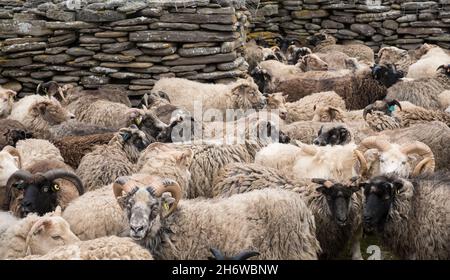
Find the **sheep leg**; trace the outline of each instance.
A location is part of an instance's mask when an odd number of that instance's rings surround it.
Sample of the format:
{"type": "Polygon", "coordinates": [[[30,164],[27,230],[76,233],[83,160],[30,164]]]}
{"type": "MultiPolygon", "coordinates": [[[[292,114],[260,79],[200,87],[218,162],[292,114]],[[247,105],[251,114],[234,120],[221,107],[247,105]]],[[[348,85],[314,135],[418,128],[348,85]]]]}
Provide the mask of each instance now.
{"type": "Polygon", "coordinates": [[[351,240],[351,248],[352,260],[363,260],[362,254],[361,253],[360,242],[362,238],[362,225],[360,224],[357,229],[357,230],[353,235],[352,239],[351,240]]]}

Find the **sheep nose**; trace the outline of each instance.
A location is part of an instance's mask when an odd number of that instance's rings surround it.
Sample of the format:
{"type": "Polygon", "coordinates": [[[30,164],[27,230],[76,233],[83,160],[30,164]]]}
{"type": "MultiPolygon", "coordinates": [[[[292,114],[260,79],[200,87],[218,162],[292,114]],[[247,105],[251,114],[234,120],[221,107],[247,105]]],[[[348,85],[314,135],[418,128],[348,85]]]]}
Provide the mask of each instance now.
{"type": "Polygon", "coordinates": [[[69,119],[75,119],[75,115],[71,113],[69,115],[69,119]]]}
{"type": "Polygon", "coordinates": [[[285,120],[287,116],[287,112],[280,112],[279,115],[281,119],[285,120]]]}
{"type": "Polygon", "coordinates": [[[318,145],[319,147],[320,143],[319,140],[315,139],[313,142],[314,145],[318,145]]]}
{"type": "Polygon", "coordinates": [[[135,233],[138,233],[144,229],[145,228],[141,225],[136,226],[130,225],[131,230],[135,233]]]}

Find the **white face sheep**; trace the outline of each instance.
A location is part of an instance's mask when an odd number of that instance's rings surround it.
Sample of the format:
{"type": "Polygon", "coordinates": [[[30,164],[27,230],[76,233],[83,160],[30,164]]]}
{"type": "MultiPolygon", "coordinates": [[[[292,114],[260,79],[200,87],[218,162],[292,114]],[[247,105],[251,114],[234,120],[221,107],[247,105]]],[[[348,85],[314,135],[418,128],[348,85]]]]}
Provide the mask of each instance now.
{"type": "Polygon", "coordinates": [[[162,179],[157,177],[147,176],[138,181],[131,180],[119,177],[113,186],[119,204],[123,206],[129,219],[131,237],[150,250],[155,259],[207,259],[210,255],[209,250],[213,245],[227,255],[233,255],[246,248],[260,252],[259,259],[317,259],[317,255],[320,250],[320,246],[314,235],[315,228],[314,221],[311,213],[301,198],[293,196],[288,191],[278,190],[259,190],[215,201],[203,200],[184,200],[178,203],[182,195],[180,186],[175,181],[162,179]],[[163,194],[169,192],[172,196],[163,194]],[[221,237],[227,236],[226,241],[221,237]],[[284,227],[280,230],[280,223],[284,227]],[[170,246],[163,246],[164,242],[170,246]],[[225,224],[223,218],[227,219],[225,224]]]}
{"type": "Polygon", "coordinates": [[[10,113],[13,105],[14,99],[17,93],[13,90],[5,89],[0,86],[0,118],[4,118],[7,117],[10,113]]]}
{"type": "Polygon", "coordinates": [[[403,259],[417,260],[434,259],[446,260],[450,258],[450,226],[449,222],[450,210],[448,199],[450,195],[450,189],[448,173],[437,173],[427,176],[421,176],[412,180],[403,179],[395,175],[375,177],[359,185],[364,189],[364,229],[366,233],[376,233],[380,235],[382,242],[398,256],[403,259]]]}

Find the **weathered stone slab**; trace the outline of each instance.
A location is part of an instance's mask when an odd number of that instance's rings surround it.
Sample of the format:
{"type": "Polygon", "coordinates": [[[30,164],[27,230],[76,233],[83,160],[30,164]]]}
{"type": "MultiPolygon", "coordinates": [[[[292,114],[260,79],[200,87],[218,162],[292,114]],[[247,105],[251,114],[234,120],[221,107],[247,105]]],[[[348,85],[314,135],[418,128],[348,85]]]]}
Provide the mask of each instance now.
{"type": "Polygon", "coordinates": [[[148,68],[153,66],[153,63],[143,62],[124,63],[105,62],[104,62],[100,64],[100,67],[113,68],[148,68]]]}
{"type": "Polygon", "coordinates": [[[188,58],[183,57],[173,61],[167,61],[163,62],[164,65],[173,66],[182,65],[186,65],[205,64],[218,63],[234,61],[235,60],[237,56],[236,52],[233,52],[225,54],[220,54],[208,56],[203,56],[188,58]]]}
{"type": "Polygon", "coordinates": [[[184,31],[140,31],[136,32],[130,33],[130,41],[145,42],[153,42],[157,41],[168,42],[215,42],[232,41],[238,38],[239,34],[238,33],[224,32],[191,31],[190,32],[184,31]]]}
{"type": "Polygon", "coordinates": [[[72,56],[71,56],[67,54],[60,54],[56,55],[38,55],[33,57],[33,60],[37,62],[40,62],[48,64],[63,64],[73,59],[72,56]]]}
{"type": "Polygon", "coordinates": [[[0,58],[0,67],[18,67],[27,65],[32,64],[32,58],[30,57],[23,57],[25,58],[11,59],[6,59],[0,58]]]}
{"type": "Polygon", "coordinates": [[[78,21],[93,22],[109,22],[122,20],[126,18],[126,14],[118,12],[117,11],[109,10],[98,11],[86,9],[82,9],[77,11],[76,18],[78,21]]]}
{"type": "Polygon", "coordinates": [[[151,29],[158,29],[167,28],[177,30],[195,30],[200,29],[200,28],[199,24],[183,23],[174,23],[160,22],[156,22],[149,25],[150,30],[151,29]]]}
{"type": "Polygon", "coordinates": [[[121,62],[130,62],[134,60],[135,58],[131,56],[127,56],[118,54],[112,54],[98,53],[93,56],[93,58],[102,61],[121,62]]]}
{"type": "Polygon", "coordinates": [[[135,79],[148,79],[152,77],[151,75],[147,74],[138,73],[126,72],[115,72],[117,73],[112,73],[108,75],[112,78],[121,79],[137,78],[135,79]]]}
{"type": "Polygon", "coordinates": [[[66,53],[73,56],[92,56],[96,53],[94,51],[88,50],[84,48],[78,47],[72,47],[67,50],[66,53]]]}
{"type": "Polygon", "coordinates": [[[192,23],[203,24],[210,23],[229,24],[233,24],[237,22],[237,19],[235,15],[225,15],[219,14],[215,15],[203,14],[195,14],[173,13],[169,13],[167,14],[163,14],[160,18],[161,22],[184,23],[192,23]]]}
{"type": "Polygon", "coordinates": [[[37,50],[41,49],[45,49],[47,45],[45,42],[31,42],[29,43],[15,44],[2,47],[1,50],[4,53],[11,53],[25,51],[37,50]]]}
{"type": "Polygon", "coordinates": [[[209,48],[193,48],[183,49],[183,48],[178,50],[178,54],[183,57],[189,57],[200,56],[217,54],[221,52],[221,48],[219,47],[211,47],[209,48]]]}

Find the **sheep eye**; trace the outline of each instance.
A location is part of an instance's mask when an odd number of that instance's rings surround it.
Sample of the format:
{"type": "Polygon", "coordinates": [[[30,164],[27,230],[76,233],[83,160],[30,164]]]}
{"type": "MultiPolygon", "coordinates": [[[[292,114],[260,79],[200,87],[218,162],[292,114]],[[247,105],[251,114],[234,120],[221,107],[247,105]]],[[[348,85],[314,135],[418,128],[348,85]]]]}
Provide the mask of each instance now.
{"type": "Polygon", "coordinates": [[[44,192],[48,192],[49,189],[46,185],[43,189],[44,192]]]}
{"type": "Polygon", "coordinates": [[[54,240],[58,240],[63,239],[59,236],[52,236],[53,241],[54,240]]]}
{"type": "Polygon", "coordinates": [[[404,161],[403,160],[401,164],[404,165],[407,163],[404,161]]]}
{"type": "Polygon", "coordinates": [[[386,161],[384,159],[380,159],[380,162],[384,163],[386,161]]]}

